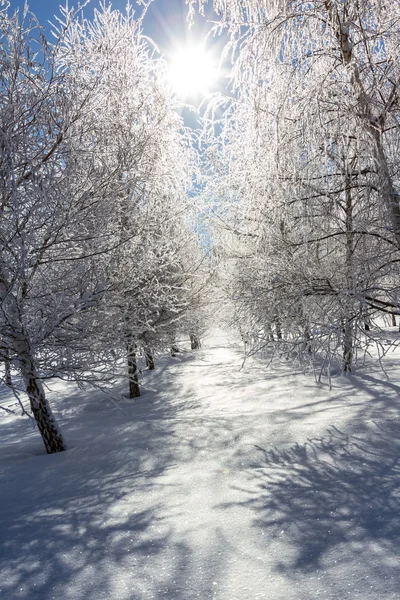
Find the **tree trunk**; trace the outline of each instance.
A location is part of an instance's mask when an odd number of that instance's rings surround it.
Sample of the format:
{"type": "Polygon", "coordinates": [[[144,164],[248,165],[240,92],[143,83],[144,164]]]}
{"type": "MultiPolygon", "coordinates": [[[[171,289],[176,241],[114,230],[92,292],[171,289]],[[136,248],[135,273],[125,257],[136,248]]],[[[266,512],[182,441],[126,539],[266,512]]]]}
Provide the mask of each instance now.
{"type": "Polygon", "coordinates": [[[278,340],[282,340],[282,335],[281,322],[279,318],[277,317],[276,316],[274,320],[275,324],[275,328],[276,334],[278,340]]]}
{"type": "Polygon", "coordinates": [[[334,3],[329,0],[325,0],[325,7],[329,15],[330,25],[340,45],[342,62],[347,68],[351,68],[351,75],[350,79],[357,102],[356,110],[357,114],[362,116],[366,130],[373,142],[372,152],[376,163],[376,170],[379,175],[378,185],[381,198],[387,209],[388,215],[391,221],[393,233],[398,247],[400,250],[400,198],[389,170],[382,137],[385,130],[389,107],[394,108],[398,102],[398,90],[397,85],[388,79],[393,87],[391,95],[392,99],[381,113],[377,116],[375,104],[372,100],[373,96],[368,92],[363,82],[358,64],[353,55],[355,45],[351,39],[349,23],[340,20],[340,13],[335,8],[334,3]]]}
{"type": "Polygon", "coordinates": [[[353,206],[351,186],[352,181],[350,172],[346,171],[344,174],[345,192],[345,215],[346,249],[345,263],[347,286],[346,295],[344,299],[343,349],[343,372],[351,372],[352,368],[353,352],[354,341],[353,338],[353,309],[354,311],[352,296],[355,287],[354,282],[354,236],[353,213],[353,206]]]}
{"type": "Polygon", "coordinates": [[[347,320],[344,325],[343,330],[343,372],[347,373],[351,372],[352,368],[353,352],[353,329],[351,321],[347,320]]]}
{"type": "Polygon", "coordinates": [[[388,167],[388,163],[383,146],[382,135],[381,131],[377,130],[376,124],[370,127],[370,132],[375,142],[375,158],[377,169],[379,176],[379,190],[384,203],[386,204],[392,226],[393,233],[398,247],[400,250],[400,197],[396,190],[388,167]]]}
{"type": "Polygon", "coordinates": [[[392,326],[395,327],[396,325],[396,318],[395,314],[392,313],[392,326]]]}
{"type": "Polygon", "coordinates": [[[7,386],[11,387],[12,385],[11,368],[11,364],[9,355],[8,351],[7,351],[4,358],[5,374],[5,382],[7,386]]]}
{"type": "Polygon", "coordinates": [[[176,356],[179,352],[179,348],[174,344],[173,344],[170,349],[171,357],[176,357],[176,356]]]}
{"type": "Polygon", "coordinates": [[[30,403],[31,410],[36,422],[48,454],[66,451],[66,446],[59,428],[46,398],[43,386],[37,373],[35,363],[30,350],[29,345],[26,341],[23,341],[24,349],[19,352],[19,362],[22,376],[30,403]]]}
{"type": "Polygon", "coordinates": [[[128,367],[129,389],[129,398],[131,399],[136,398],[140,396],[140,390],[138,382],[138,377],[136,357],[136,344],[129,342],[127,348],[127,363],[128,367]]]}
{"type": "Polygon", "coordinates": [[[200,340],[195,334],[190,334],[191,349],[194,350],[200,349],[201,345],[200,340]]]}
{"type": "Polygon", "coordinates": [[[304,327],[304,332],[305,348],[306,352],[310,355],[312,354],[312,342],[311,337],[310,328],[308,323],[306,323],[304,327]]]}
{"type": "Polygon", "coordinates": [[[145,353],[146,363],[149,370],[154,370],[155,368],[154,357],[152,352],[150,348],[145,348],[145,353]]]}

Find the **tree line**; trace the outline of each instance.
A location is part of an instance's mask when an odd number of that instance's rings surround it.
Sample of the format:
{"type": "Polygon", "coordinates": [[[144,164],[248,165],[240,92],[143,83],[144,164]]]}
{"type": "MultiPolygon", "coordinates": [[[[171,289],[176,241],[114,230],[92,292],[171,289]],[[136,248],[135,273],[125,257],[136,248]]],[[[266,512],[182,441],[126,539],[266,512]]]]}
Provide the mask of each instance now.
{"type": "Polygon", "coordinates": [[[131,398],[139,395],[137,353],[144,353],[149,368],[154,368],[154,353],[174,345],[177,334],[184,331],[196,347],[200,330],[199,298],[206,278],[204,252],[196,232],[196,213],[189,195],[196,163],[190,132],[177,112],[177,101],[165,78],[166,64],[143,33],[142,25],[145,9],[138,16],[129,5],[124,14],[103,4],[89,22],[79,11],[62,7],[48,38],[26,6],[22,12],[11,12],[6,2],[2,0],[0,16],[0,211],[0,357],[5,367],[4,381],[20,400],[20,391],[25,392],[48,453],[65,450],[66,446],[46,397],[44,382],[53,377],[109,388],[125,370],[131,398]],[[22,389],[11,376],[11,366],[19,371],[22,389]]]}
{"type": "MultiPolygon", "coordinates": [[[[196,348],[210,291],[210,273],[216,271],[214,302],[232,307],[228,317],[255,352],[269,346],[294,358],[351,373],[359,350],[365,351],[376,339],[372,330],[380,316],[399,316],[400,212],[400,43],[400,4],[379,0],[214,0],[214,30],[227,36],[222,61],[231,66],[227,92],[215,94],[208,103],[197,140],[178,115],[176,97],[167,82],[165,62],[142,31],[146,5],[138,15],[129,6],[124,14],[103,4],[90,21],[66,7],[54,21],[50,40],[30,12],[11,13],[5,0],[0,0],[0,203],[0,358],[4,365],[4,380],[19,398],[19,390],[10,375],[10,364],[18,371],[48,453],[66,448],[47,401],[43,383],[54,376],[110,388],[124,368],[131,398],[139,394],[137,358],[140,353],[152,369],[155,353],[176,346],[175,340],[183,331],[196,348]],[[201,186],[207,243],[199,243],[198,215],[190,192],[194,177],[201,186]]],[[[189,15],[205,10],[206,0],[189,0],[189,15]]]]}
{"type": "MultiPolygon", "coordinates": [[[[371,324],[384,315],[394,319],[399,314],[400,206],[400,4],[381,0],[213,0],[217,18],[215,30],[229,33],[224,55],[232,64],[229,92],[213,97],[204,120],[203,155],[209,198],[215,199],[214,248],[222,265],[221,284],[234,306],[234,320],[244,335],[252,337],[254,350],[277,345],[283,353],[350,372],[358,351],[372,344],[371,324]]],[[[204,0],[191,0],[192,13],[205,8],[204,0]]]]}

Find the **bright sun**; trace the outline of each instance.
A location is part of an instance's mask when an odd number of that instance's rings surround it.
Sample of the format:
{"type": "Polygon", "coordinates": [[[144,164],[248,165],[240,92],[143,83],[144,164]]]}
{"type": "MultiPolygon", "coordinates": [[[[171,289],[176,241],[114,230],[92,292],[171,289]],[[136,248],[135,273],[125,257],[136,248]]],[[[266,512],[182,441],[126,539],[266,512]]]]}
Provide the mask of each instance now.
{"type": "Polygon", "coordinates": [[[177,95],[183,98],[198,96],[205,96],[210,90],[212,83],[216,80],[217,74],[217,70],[215,62],[210,53],[205,50],[202,46],[189,46],[180,48],[171,58],[169,62],[169,80],[177,95]]]}

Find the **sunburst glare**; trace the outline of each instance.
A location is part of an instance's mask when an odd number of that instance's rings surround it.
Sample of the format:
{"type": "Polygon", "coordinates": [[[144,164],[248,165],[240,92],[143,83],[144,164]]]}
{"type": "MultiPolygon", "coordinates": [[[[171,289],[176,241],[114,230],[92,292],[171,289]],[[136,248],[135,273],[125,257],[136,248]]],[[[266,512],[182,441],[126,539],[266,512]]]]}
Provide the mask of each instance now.
{"type": "Polygon", "coordinates": [[[179,48],[171,57],[169,61],[169,67],[168,78],[173,88],[178,96],[185,99],[207,95],[211,88],[217,77],[217,68],[216,61],[210,52],[205,50],[203,45],[192,45],[179,48]]]}

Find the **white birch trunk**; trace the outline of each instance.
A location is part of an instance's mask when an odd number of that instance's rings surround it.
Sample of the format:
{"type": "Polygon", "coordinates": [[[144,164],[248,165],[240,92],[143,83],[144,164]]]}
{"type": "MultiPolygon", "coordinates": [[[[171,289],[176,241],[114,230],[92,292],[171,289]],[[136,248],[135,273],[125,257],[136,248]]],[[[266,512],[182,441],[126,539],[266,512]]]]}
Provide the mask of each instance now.
{"type": "Polygon", "coordinates": [[[48,403],[42,383],[39,376],[38,376],[34,358],[32,354],[28,340],[21,334],[16,342],[16,349],[18,352],[20,369],[30,403],[30,407],[43,440],[47,453],[56,453],[66,450],[66,446],[59,428],[48,403]]]}

